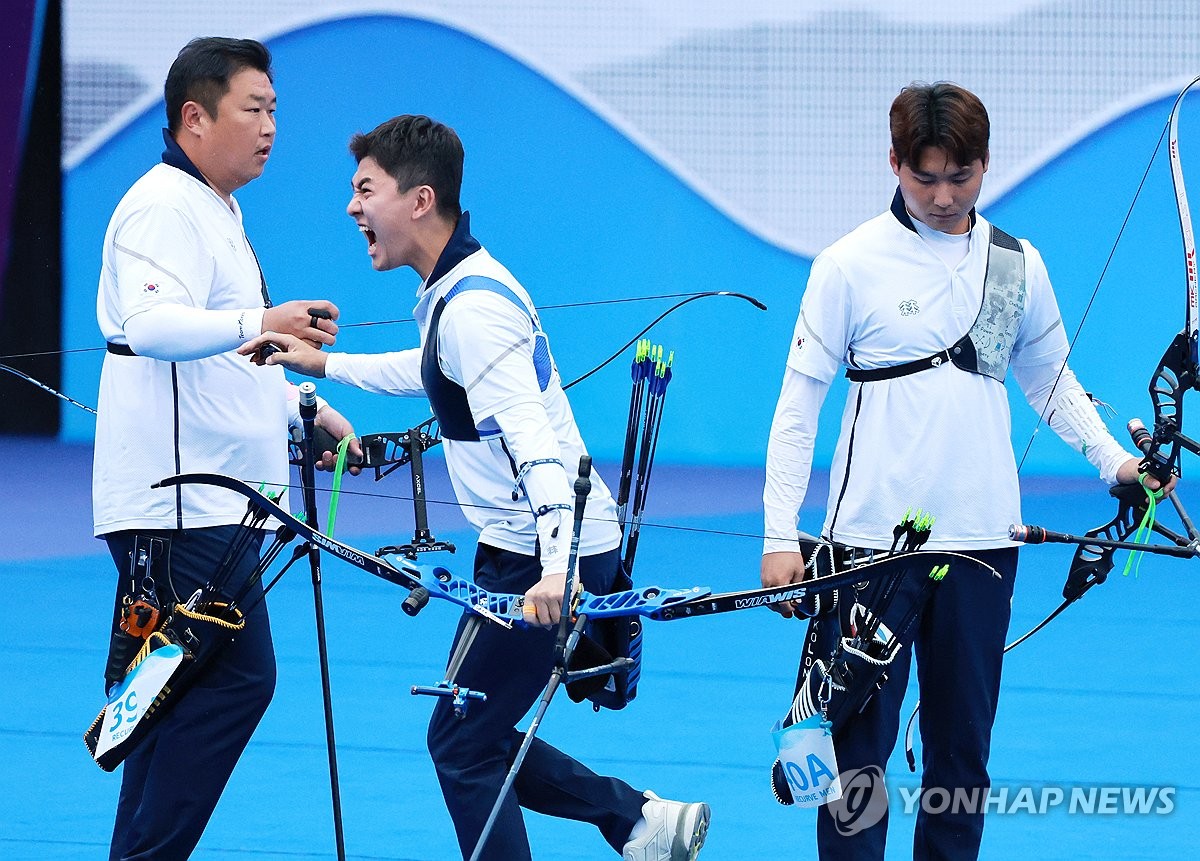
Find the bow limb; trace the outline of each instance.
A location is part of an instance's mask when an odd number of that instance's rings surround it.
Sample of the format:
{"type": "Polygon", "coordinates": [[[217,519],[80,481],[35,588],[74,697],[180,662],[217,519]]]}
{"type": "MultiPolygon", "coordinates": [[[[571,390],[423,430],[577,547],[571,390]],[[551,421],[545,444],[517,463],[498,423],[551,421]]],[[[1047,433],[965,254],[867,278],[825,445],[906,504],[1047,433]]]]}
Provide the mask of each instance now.
{"type": "Polygon", "coordinates": [[[1173,105],[1168,124],[1169,147],[1168,151],[1173,185],[1181,229],[1187,285],[1187,308],[1185,332],[1190,346],[1189,355],[1191,368],[1195,369],[1200,359],[1197,350],[1200,321],[1200,303],[1195,242],[1178,144],[1178,121],[1183,101],[1190,89],[1200,83],[1200,75],[1183,88],[1173,105]]]}
{"type": "Polygon", "coordinates": [[[564,385],[562,389],[567,390],[598,372],[617,358],[629,347],[661,321],[674,312],[691,302],[708,297],[721,296],[727,296],[745,300],[764,312],[767,308],[761,301],[748,295],[731,291],[707,291],[691,295],[669,308],[622,345],[611,355],[599,364],[579,377],[564,385]]]}
{"type": "MultiPolygon", "coordinates": [[[[1056,388],[1079,339],[1105,279],[1164,140],[1170,137],[1169,152],[1172,176],[1184,245],[1185,263],[1188,273],[1187,324],[1182,335],[1184,342],[1184,353],[1192,371],[1196,369],[1197,322],[1196,265],[1192,226],[1178,147],[1178,118],[1185,94],[1200,81],[1198,76],[1184,88],[1176,99],[1169,118],[1152,151],[1112,244],[1073,334],[1069,340],[1067,351],[1054,384],[1056,388]]],[[[1016,471],[1020,473],[1043,423],[1052,408],[1049,400],[1044,406],[1025,446],[1016,471]]],[[[1151,382],[1151,396],[1157,406],[1162,395],[1156,394],[1156,387],[1165,391],[1173,387],[1169,377],[1160,382],[1157,371],[1151,382]]],[[[1173,343],[1160,363],[1160,370],[1166,369],[1168,373],[1179,364],[1168,362],[1177,346],[1173,343]]]]}
{"type": "MultiPolygon", "coordinates": [[[[576,303],[539,309],[581,307],[637,301],[672,298],[682,295],[687,296],[656,318],[608,358],[582,376],[563,386],[564,390],[591,376],[613,361],[626,349],[663,319],[681,307],[693,301],[712,296],[729,296],[742,299],[751,303],[761,310],[766,310],[766,305],[752,296],[732,291],[706,291],[693,294],[671,294],[655,296],[635,297],[629,299],[609,300],[576,303]]],[[[7,372],[70,404],[95,415],[95,409],[80,402],[34,378],[6,364],[0,363],[0,372],[7,372]]],[[[436,419],[431,417],[417,427],[429,433],[435,444],[441,440],[435,425],[436,419]]],[[[370,326],[404,322],[414,322],[411,317],[403,320],[392,320],[342,324],[342,329],[357,326],[370,326]]],[[[58,352],[43,355],[57,355],[58,352]]]]}
{"type": "Polygon", "coordinates": [[[334,539],[293,516],[264,495],[238,479],[218,474],[206,473],[193,473],[172,476],[155,483],[154,488],[191,484],[214,486],[232,491],[246,497],[250,505],[275,518],[303,540],[369,573],[409,590],[411,600],[403,604],[406,614],[415,615],[431,596],[448,600],[464,609],[504,626],[509,626],[520,617],[522,596],[492,593],[454,575],[445,568],[404,562],[396,566],[377,556],[334,539]]]}
{"type": "Polygon", "coordinates": [[[1190,89],[1200,83],[1199,76],[1182,89],[1173,105],[1167,126],[1169,146],[1168,151],[1172,181],[1180,225],[1185,267],[1186,291],[1185,325],[1166,350],[1150,380],[1149,391],[1153,407],[1154,427],[1149,444],[1141,446],[1146,455],[1145,470],[1163,482],[1180,473],[1180,454],[1182,447],[1199,454],[1200,447],[1182,434],[1184,394],[1190,389],[1200,389],[1200,357],[1197,352],[1200,341],[1200,284],[1198,280],[1195,240],[1180,155],[1178,123],[1183,101],[1190,89]]]}
{"type": "MultiPolygon", "coordinates": [[[[564,391],[587,379],[601,370],[615,360],[628,348],[660,322],[675,311],[690,303],[707,297],[726,296],[741,299],[750,303],[761,310],[766,310],[765,304],[749,295],[731,291],[707,291],[688,295],[659,315],[635,335],[626,341],[612,354],[590,370],[562,386],[564,391]]],[[[426,435],[428,441],[425,448],[429,448],[441,442],[440,429],[436,425],[436,417],[430,417],[415,429],[426,435]]],[[[385,449],[381,447],[377,456],[380,464],[401,466],[409,462],[411,456],[407,454],[384,455],[385,449]]],[[[399,434],[377,434],[371,436],[372,440],[376,440],[390,452],[395,448],[399,434]]],[[[602,303],[578,303],[582,305],[604,304],[602,303]]],[[[649,298],[667,298],[665,297],[645,297],[649,298]]]]}
{"type": "Polygon", "coordinates": [[[699,595],[686,600],[672,601],[660,609],[640,614],[658,622],[767,606],[786,601],[799,601],[811,596],[870,581],[881,576],[892,574],[897,566],[904,566],[916,570],[924,566],[937,567],[948,562],[956,572],[961,565],[996,577],[1000,576],[992,567],[971,556],[950,551],[920,550],[891,554],[840,572],[823,575],[790,586],[761,588],[711,595],[699,595]]]}
{"type": "Polygon", "coordinates": [[[0,370],[11,374],[41,389],[46,392],[91,414],[96,416],[96,410],[74,399],[25,373],[5,364],[0,364],[0,370]]]}

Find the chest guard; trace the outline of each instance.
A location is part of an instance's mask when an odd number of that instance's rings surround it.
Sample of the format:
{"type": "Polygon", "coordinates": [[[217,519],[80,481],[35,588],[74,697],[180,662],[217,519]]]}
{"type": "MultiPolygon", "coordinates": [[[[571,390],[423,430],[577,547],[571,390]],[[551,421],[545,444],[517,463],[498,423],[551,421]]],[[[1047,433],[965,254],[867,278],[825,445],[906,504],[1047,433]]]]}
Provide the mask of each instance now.
{"type": "Polygon", "coordinates": [[[961,369],[989,376],[1003,383],[1024,311],[1026,295],[1026,286],[1023,250],[1017,240],[993,225],[981,308],[969,332],[951,348],[951,361],[961,369]]]}
{"type": "Polygon", "coordinates": [[[1005,378],[1018,331],[1023,318],[1027,290],[1023,251],[1018,240],[992,225],[981,307],[969,331],[950,347],[931,356],[893,366],[873,369],[848,368],[846,377],[855,382],[869,382],[895,378],[937,367],[949,361],[962,370],[991,377],[1002,383],[1005,378]]]}
{"type": "Polygon", "coordinates": [[[521,309],[529,319],[534,346],[533,361],[540,391],[545,391],[549,384],[553,369],[547,338],[531,311],[515,292],[499,281],[482,276],[467,276],[455,284],[435,305],[430,318],[421,360],[422,383],[443,437],[451,440],[476,442],[487,436],[496,436],[499,432],[499,428],[483,429],[476,426],[469,404],[465,389],[446,376],[439,366],[438,339],[440,320],[447,304],[465,292],[473,290],[485,290],[503,297],[521,309]]]}

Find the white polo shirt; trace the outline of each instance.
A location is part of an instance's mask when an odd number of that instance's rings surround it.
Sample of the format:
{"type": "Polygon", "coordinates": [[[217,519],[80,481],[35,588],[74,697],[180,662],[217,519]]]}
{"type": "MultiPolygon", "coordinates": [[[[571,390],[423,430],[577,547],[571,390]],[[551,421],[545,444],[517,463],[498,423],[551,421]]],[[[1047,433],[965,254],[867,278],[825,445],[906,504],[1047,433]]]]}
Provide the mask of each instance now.
{"type": "MultiPolygon", "coordinates": [[[[550,503],[573,504],[572,487],[579,459],[586,451],[555,367],[545,391],[540,391],[534,368],[530,317],[507,298],[486,290],[469,290],[458,295],[444,308],[439,325],[438,355],[441,372],[466,390],[473,418],[482,432],[498,429],[494,417],[501,410],[516,408],[521,416],[508,435],[495,434],[474,442],[443,439],[448,471],[462,510],[485,544],[532,556],[538,537],[530,507],[550,503]],[[521,464],[547,458],[559,459],[563,466],[534,466],[524,479],[529,494],[513,501],[514,469],[521,464]]],[[[325,370],[327,378],[373,391],[409,396],[424,395],[420,372],[421,348],[392,353],[371,355],[330,354],[325,370]]],[[[432,285],[421,285],[414,313],[423,345],[427,337],[429,320],[438,301],[457,283],[470,275],[493,279],[508,287],[537,319],[535,309],[526,291],[508,271],[482,248],[462,259],[432,285]]],[[[580,544],[581,555],[593,555],[619,546],[615,501],[597,472],[593,471],[580,544]]],[[[560,527],[558,542],[569,544],[570,520],[568,511],[560,527]]]]}
{"type": "Polygon", "coordinates": [[[241,212],[235,201],[232,208],[202,181],[175,167],[159,163],[136,182],[118,204],[105,234],[96,313],[102,335],[110,343],[127,344],[125,324],[146,312],[166,305],[212,311],[213,334],[203,357],[194,358],[194,344],[158,343],[138,356],[106,355],[101,376],[93,474],[94,534],[126,529],[203,527],[239,523],[246,509],[246,498],[225,490],[195,485],[174,489],[150,489],[151,483],[180,472],[213,472],[232,476],[250,483],[286,486],[288,479],[286,436],[288,424],[287,388],[281,367],[258,367],[231,351],[261,331],[263,288],[259,267],[243,231],[241,212]]]}
{"type": "MultiPolygon", "coordinates": [[[[1020,520],[1019,490],[1012,446],[1008,397],[1003,383],[947,365],[890,380],[851,384],[831,470],[825,534],[852,546],[883,548],[891,546],[893,528],[909,509],[923,509],[937,518],[929,548],[981,549],[1009,546],[1008,526],[1020,520]]],[[[888,211],[862,225],[823,251],[814,262],[788,357],[789,369],[827,384],[847,366],[871,368],[895,365],[929,356],[950,346],[969,330],[980,308],[989,248],[990,224],[979,217],[970,233],[965,255],[954,265],[888,211]]],[[[1048,275],[1038,252],[1025,240],[1026,306],[1009,367],[1058,365],[1066,358],[1067,343],[1048,275]]]]}

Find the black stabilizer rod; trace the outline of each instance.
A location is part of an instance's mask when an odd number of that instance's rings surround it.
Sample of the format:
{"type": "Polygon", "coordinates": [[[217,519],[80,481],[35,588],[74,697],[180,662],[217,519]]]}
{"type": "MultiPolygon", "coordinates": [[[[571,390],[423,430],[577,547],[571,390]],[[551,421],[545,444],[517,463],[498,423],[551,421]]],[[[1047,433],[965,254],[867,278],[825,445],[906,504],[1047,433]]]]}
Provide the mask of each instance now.
{"type": "Polygon", "coordinates": [[[1027,544],[1062,543],[1104,548],[1126,549],[1181,558],[1192,558],[1198,556],[1196,548],[1189,546],[1171,546],[1158,544],[1150,545],[1127,541],[1111,540],[1097,537],[1081,536],[1051,531],[1039,526],[1023,524],[1014,524],[1009,527],[1009,536],[1011,540],[1027,544]]]}
{"type": "MultiPolygon", "coordinates": [[[[321,677],[336,849],[338,861],[345,861],[345,847],[332,705],[332,701],[321,583],[320,550],[315,544],[309,543],[308,552],[313,587],[318,653],[321,677]]],[[[318,526],[315,492],[315,420],[318,408],[314,383],[306,382],[299,385],[300,401],[300,412],[303,428],[303,459],[301,470],[306,523],[315,530],[318,526]]]]}

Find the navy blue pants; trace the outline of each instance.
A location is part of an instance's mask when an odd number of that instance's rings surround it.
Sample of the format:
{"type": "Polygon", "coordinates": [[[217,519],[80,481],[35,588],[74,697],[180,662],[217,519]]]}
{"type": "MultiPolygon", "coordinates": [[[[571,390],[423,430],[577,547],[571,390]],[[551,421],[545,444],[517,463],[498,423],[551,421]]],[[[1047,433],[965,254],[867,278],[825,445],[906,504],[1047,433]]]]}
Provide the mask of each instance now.
{"type": "MultiPolygon", "coordinates": [[[[514,729],[547,684],[553,666],[554,630],[513,628],[509,630],[487,623],[481,627],[455,682],[487,694],[486,702],[472,702],[465,718],[455,718],[450,702],[441,698],[435,706],[428,732],[428,745],[464,859],[471,855],[524,734],[514,729]]],[[[590,822],[619,853],[640,816],[645,797],[621,780],[600,776],[552,746],[535,738],[498,816],[482,857],[491,861],[523,861],[532,857],[520,807],[551,816],[590,822]]],[[[479,544],[475,557],[475,582],[488,591],[523,594],[539,580],[542,568],[536,558],[479,544]]],[[[601,593],[611,588],[620,557],[615,550],[579,560],[580,575],[588,592],[601,593]]],[[[456,643],[466,621],[464,615],[455,638],[456,643]]]]}
{"type": "MultiPolygon", "coordinates": [[[[900,711],[909,678],[911,655],[915,650],[921,706],[922,790],[946,789],[952,797],[957,788],[983,796],[991,785],[987,770],[991,733],[997,709],[1004,647],[1009,624],[1018,553],[1015,547],[966,553],[997,569],[1000,578],[962,567],[957,577],[953,567],[922,609],[913,645],[899,653],[890,668],[888,681],[859,714],[851,718],[837,738],[836,753],[840,773],[876,766],[880,777],[895,746],[900,725],[900,711]]],[[[979,812],[950,809],[934,815],[919,807],[916,818],[913,854],[915,861],[959,861],[977,858],[984,825],[981,800],[979,812]]],[[[817,835],[821,861],[883,861],[888,813],[872,825],[862,828],[866,821],[822,806],[818,812],[817,835]]],[[[831,653],[838,625],[819,625],[827,650],[831,653]]]]}
{"type": "MultiPolygon", "coordinates": [[[[276,668],[266,603],[261,600],[261,584],[254,585],[240,604],[247,617],[245,628],[197,673],[194,681],[125,761],[109,861],[183,861],[191,855],[241,754],[269,704],[275,688],[276,668]]],[[[171,542],[168,558],[153,571],[159,601],[184,600],[209,580],[240,526],[223,526],[179,531],[140,530],[138,534],[168,538],[171,542]]],[[[117,605],[129,588],[130,556],[136,533],[129,531],[105,535],[118,572],[117,605]]],[[[237,590],[257,564],[263,535],[260,531],[229,577],[231,589],[237,590]]]]}

